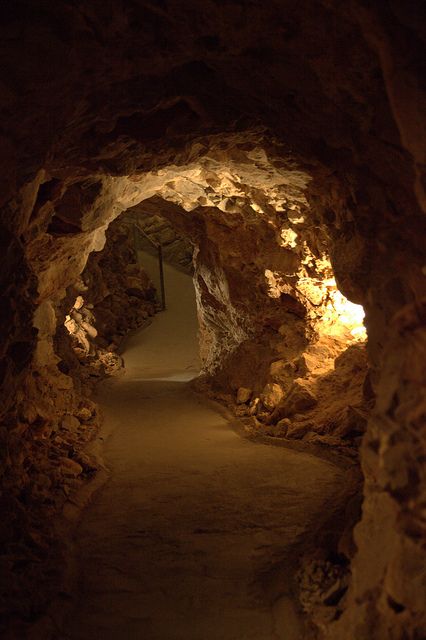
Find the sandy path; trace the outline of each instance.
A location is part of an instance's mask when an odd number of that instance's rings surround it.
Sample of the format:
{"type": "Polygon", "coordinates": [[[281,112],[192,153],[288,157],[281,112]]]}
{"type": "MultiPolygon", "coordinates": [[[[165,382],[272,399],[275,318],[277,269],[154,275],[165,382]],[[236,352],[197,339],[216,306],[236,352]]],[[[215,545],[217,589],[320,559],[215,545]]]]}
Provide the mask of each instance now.
{"type": "Polygon", "coordinates": [[[294,640],[305,637],[287,593],[288,585],[282,578],[281,599],[274,601],[261,579],[273,565],[291,555],[291,548],[333,498],[342,473],[333,464],[304,453],[250,442],[239,437],[212,404],[193,394],[184,382],[197,371],[195,312],[191,279],[167,267],[168,312],[159,314],[151,326],[129,340],[124,355],[127,372],[123,378],[107,382],[100,393],[108,433],[103,454],[112,476],[87,509],[77,533],[78,560],[81,573],[77,602],[63,635],[73,640],[250,640],[294,640]]]}

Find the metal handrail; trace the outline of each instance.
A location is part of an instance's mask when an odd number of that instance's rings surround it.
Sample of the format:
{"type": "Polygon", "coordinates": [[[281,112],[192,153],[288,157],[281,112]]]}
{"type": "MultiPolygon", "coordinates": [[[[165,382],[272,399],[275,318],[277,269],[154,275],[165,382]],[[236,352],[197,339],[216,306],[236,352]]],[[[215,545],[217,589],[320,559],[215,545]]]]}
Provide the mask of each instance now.
{"type": "Polygon", "coordinates": [[[136,238],[136,230],[148,240],[151,244],[151,245],[157,249],[159,268],[160,283],[161,295],[162,311],[166,310],[166,302],[165,289],[164,272],[163,261],[162,244],[155,242],[137,222],[138,221],[133,221],[134,240],[134,244],[136,253],[138,256],[138,250],[136,238]]]}

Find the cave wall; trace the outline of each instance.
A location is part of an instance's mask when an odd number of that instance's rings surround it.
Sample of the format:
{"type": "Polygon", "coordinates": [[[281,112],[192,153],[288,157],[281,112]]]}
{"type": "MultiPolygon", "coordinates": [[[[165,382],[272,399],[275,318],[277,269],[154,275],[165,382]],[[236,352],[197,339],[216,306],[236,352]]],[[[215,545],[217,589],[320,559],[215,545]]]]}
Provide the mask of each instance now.
{"type": "Polygon", "coordinates": [[[116,348],[127,333],[147,323],[157,310],[156,295],[155,288],[143,266],[143,261],[138,254],[132,227],[127,224],[126,218],[120,217],[109,226],[106,235],[106,242],[102,251],[90,254],[81,278],[84,284],[83,296],[93,305],[97,332],[96,341],[97,346],[112,349],[116,348]]]}
{"type": "MultiPolygon", "coordinates": [[[[421,637],[425,627],[421,615],[426,596],[421,580],[420,553],[424,528],[421,511],[424,482],[425,362],[424,186],[425,136],[424,126],[425,96],[421,81],[425,33],[420,2],[307,1],[185,3],[93,2],[16,2],[2,4],[1,49],[0,221],[4,265],[1,276],[2,332],[1,355],[2,436],[7,439],[23,393],[36,397],[28,367],[41,353],[40,341],[48,354],[51,309],[80,276],[90,252],[103,246],[105,228],[122,210],[137,204],[130,183],[123,188],[122,176],[138,176],[170,166],[186,166],[202,155],[197,147],[209,135],[244,134],[262,129],[282,142],[309,179],[303,190],[310,209],[310,221],[325,234],[337,282],[346,297],[364,306],[369,337],[368,348],[375,407],[361,451],[365,480],[363,517],[355,532],[358,550],[352,565],[353,580],[344,614],[324,631],[332,638],[421,637]]],[[[217,247],[201,246],[200,255],[217,255],[217,247]]]]}
{"type": "MultiPolygon", "coordinates": [[[[95,385],[102,378],[122,372],[122,359],[116,352],[123,338],[131,330],[147,324],[156,311],[155,289],[137,259],[132,237],[120,218],[108,227],[104,250],[92,253],[81,276],[65,290],[60,289],[31,308],[29,299],[15,297],[15,287],[9,283],[11,303],[33,318],[29,336],[36,344],[31,358],[28,348],[19,353],[19,344],[9,353],[17,359],[14,368],[8,370],[10,381],[8,403],[0,425],[0,502],[2,521],[0,527],[2,580],[0,586],[0,634],[6,638],[27,637],[28,627],[44,614],[49,602],[56,597],[67,571],[67,551],[59,517],[66,504],[72,503],[77,492],[99,472],[99,460],[88,452],[87,447],[96,437],[101,420],[97,405],[91,398],[95,385]]],[[[64,265],[57,253],[48,267],[54,272],[55,259],[59,276],[64,265]]],[[[27,283],[35,301],[38,294],[33,275],[27,283]]],[[[16,267],[21,276],[29,275],[20,262],[16,267]]],[[[76,250],[79,241],[75,237],[71,245],[76,250]]],[[[17,253],[16,258],[22,262],[24,255],[17,253]]],[[[8,317],[9,325],[13,330],[13,318],[8,317]]],[[[7,255],[15,245],[5,247],[7,255]]],[[[41,624],[40,634],[47,633],[41,624]]]]}
{"type": "Polygon", "coordinates": [[[251,432],[347,447],[353,445],[365,429],[365,406],[363,390],[367,367],[364,348],[360,344],[334,367],[335,359],[352,344],[356,347],[356,319],[348,317],[348,304],[337,290],[328,254],[327,235],[309,206],[303,191],[311,179],[306,166],[303,171],[286,147],[257,129],[240,134],[204,137],[189,147],[182,159],[182,165],[169,165],[157,171],[137,174],[122,180],[120,204],[142,200],[125,215],[165,219],[194,245],[194,282],[198,303],[203,376],[196,385],[228,405],[241,417],[252,416],[246,426],[251,432]]]}

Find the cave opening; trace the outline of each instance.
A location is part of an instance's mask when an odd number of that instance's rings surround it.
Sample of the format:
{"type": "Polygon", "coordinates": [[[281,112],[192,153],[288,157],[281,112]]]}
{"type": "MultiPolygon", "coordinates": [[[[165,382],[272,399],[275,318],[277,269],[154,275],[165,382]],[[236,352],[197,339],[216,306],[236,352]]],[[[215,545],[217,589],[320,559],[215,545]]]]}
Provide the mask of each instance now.
{"type": "MultiPolygon", "coordinates": [[[[113,464],[146,465],[154,475],[171,475],[181,497],[172,492],[183,513],[173,515],[170,531],[180,531],[183,517],[192,522],[188,504],[207,504],[201,515],[207,537],[214,532],[223,501],[213,497],[213,515],[202,492],[188,488],[180,473],[189,474],[186,453],[195,447],[204,468],[193,473],[215,475],[229,454],[221,447],[221,458],[202,452],[196,427],[203,424],[216,452],[227,428],[209,411],[195,407],[183,383],[192,380],[190,388],[221,403],[239,423],[240,433],[250,441],[262,440],[275,445],[283,443],[301,454],[307,452],[331,463],[337,476],[344,469],[348,477],[339,479],[340,495],[336,500],[317,474],[332,484],[328,471],[303,462],[308,494],[289,460],[291,472],[277,481],[277,462],[272,455],[268,472],[255,456],[248,468],[238,452],[226,476],[231,485],[239,480],[249,485],[251,494],[238,501],[231,493],[225,497],[237,514],[248,505],[255,509],[255,466],[268,477],[271,487],[288,481],[311,518],[325,499],[332,505],[333,525],[326,510],[312,530],[304,529],[304,548],[297,577],[303,609],[315,619],[323,604],[316,598],[305,603],[310,573],[317,570],[316,588],[320,594],[330,574],[339,588],[325,604],[338,617],[349,580],[348,563],[353,554],[352,528],[360,518],[361,474],[358,465],[358,450],[372,406],[363,306],[349,301],[338,288],[339,274],[333,269],[330,230],[317,216],[304,192],[312,177],[281,146],[277,149],[268,138],[240,141],[217,135],[195,147],[191,161],[129,176],[110,177],[100,174],[64,187],[42,203],[41,215],[54,214],[45,236],[34,239],[32,249],[43,299],[34,320],[39,332],[37,357],[52,377],[62,374],[60,389],[77,389],[75,396],[58,391],[57,426],[42,421],[41,437],[45,440],[54,432],[60,455],[56,486],[70,492],[95,472],[96,466],[80,447],[98,423],[98,402],[108,425],[120,414],[128,427],[109,439],[113,464]],[[158,244],[173,272],[165,270],[166,312],[162,311],[158,262],[158,244]],[[96,392],[98,381],[123,372],[122,350],[126,375],[123,382],[96,392]],[[178,472],[166,454],[158,455],[159,443],[183,462],[178,472]],[[50,297],[51,275],[61,282],[58,297],[50,297]],[[59,252],[40,261],[46,241],[59,252]],[[344,516],[347,500],[352,505],[349,516],[344,516]],[[141,423],[145,434],[135,437],[141,423]]],[[[129,500],[103,491],[114,519],[104,521],[98,512],[82,526],[87,543],[78,536],[82,563],[92,566],[89,559],[96,545],[98,562],[105,563],[99,525],[117,537],[114,513],[120,522],[122,508],[129,500]]],[[[280,631],[289,634],[305,624],[288,593],[281,604],[292,612],[280,631]]],[[[83,611],[70,622],[76,638],[86,617],[84,601],[98,601],[96,593],[84,589],[76,598],[83,611]]],[[[140,526],[164,529],[147,507],[143,522],[135,516],[127,520],[128,533],[140,526]]],[[[140,570],[147,571],[154,584],[169,572],[163,565],[162,577],[137,554],[140,570]]],[[[273,543],[286,571],[290,564],[285,544],[273,543]]],[[[138,483],[147,494],[152,475],[140,471],[138,483]]],[[[170,515],[170,489],[163,496],[167,506],[159,514],[170,515]]],[[[163,554],[164,548],[148,545],[149,554],[163,554]]],[[[211,540],[203,552],[218,557],[211,540]]],[[[115,551],[117,564],[123,561],[119,545],[115,551]]],[[[345,270],[344,288],[353,274],[345,270]]],[[[269,561],[266,554],[257,570],[269,561]]],[[[128,483],[125,473],[118,483],[128,483]]],[[[217,560],[209,570],[218,571],[217,560]]],[[[112,580],[106,568],[106,584],[112,580]]],[[[212,484],[213,495],[221,489],[212,484]]],[[[183,587],[181,598],[189,595],[183,587]]]]}
{"type": "MultiPolygon", "coordinates": [[[[130,207],[121,212],[106,231],[105,249],[90,255],[80,283],[97,302],[88,311],[100,319],[101,335],[92,336],[100,342],[82,348],[86,357],[101,344],[112,352],[123,336],[104,337],[113,321],[112,294],[125,332],[130,307],[136,308],[123,349],[126,378],[97,395],[107,422],[116,414],[125,425],[109,438],[112,464],[148,467],[140,471],[133,501],[144,503],[143,522],[137,515],[127,516],[124,528],[128,536],[143,524],[145,531],[164,536],[164,517],[171,537],[192,522],[191,544],[197,552],[211,556],[207,571],[222,571],[217,546],[211,539],[236,516],[249,529],[254,525],[245,510],[257,511],[259,472],[276,491],[282,488],[277,478],[282,457],[267,459],[268,468],[253,454],[248,463],[222,420],[208,409],[191,405],[193,395],[181,384],[195,378],[195,387],[229,408],[250,437],[263,436],[304,446],[323,444],[356,459],[358,444],[364,428],[368,409],[363,403],[363,389],[367,370],[361,310],[338,291],[325,241],[317,229],[312,237],[308,203],[303,203],[303,216],[290,205],[273,217],[268,183],[260,182],[271,162],[265,153],[256,149],[254,155],[263,159],[261,167],[246,162],[243,171],[258,178],[255,186],[243,180],[235,162],[231,179],[228,156],[212,170],[210,148],[209,162],[180,170],[178,179],[165,170],[149,176],[150,183],[157,181],[156,192],[146,194],[146,176],[131,177],[130,207]],[[167,311],[163,312],[144,270],[157,271],[156,244],[160,241],[175,273],[166,270],[167,311]],[[204,471],[191,461],[190,472],[197,475],[201,486],[187,487],[187,457],[195,447],[204,471]],[[188,279],[192,276],[199,314],[188,316],[188,279]],[[250,489],[250,494],[237,495],[221,487],[243,481],[250,489]],[[147,245],[135,238],[134,224],[155,240],[147,245]],[[197,328],[200,335],[201,377],[195,358],[197,328]],[[152,323],[138,332],[146,319],[137,315],[150,307],[152,323]],[[163,506],[154,510],[148,506],[159,490],[163,506]],[[98,290],[106,281],[108,289],[99,297],[90,287],[94,281],[98,290]],[[133,287],[126,287],[122,278],[130,275],[133,287]],[[199,443],[200,428],[210,444],[199,443]],[[216,485],[209,471],[223,476],[216,485]],[[178,503],[178,513],[170,509],[170,499],[178,503]],[[202,485],[209,476],[208,493],[202,485]],[[200,532],[207,541],[198,545],[200,532]],[[220,516],[224,508],[234,515],[220,516]],[[193,507],[201,510],[194,520],[193,507]],[[254,308],[246,302],[257,298],[254,308]]],[[[348,587],[348,561],[351,551],[351,535],[346,531],[346,547],[336,545],[347,524],[341,513],[346,498],[355,501],[349,529],[359,517],[359,472],[353,473],[352,462],[340,463],[350,479],[338,478],[343,490],[337,501],[325,487],[330,478],[325,468],[311,468],[307,458],[296,474],[292,459],[285,479],[311,517],[325,498],[335,511],[332,534],[327,515],[318,518],[314,531],[304,532],[306,566],[297,578],[302,585],[314,565],[340,585],[325,604],[337,612],[348,587]]],[[[121,545],[106,546],[98,524],[115,538],[127,499],[120,495],[120,484],[130,481],[130,474],[117,474],[114,492],[106,489],[78,538],[81,557],[90,577],[95,568],[90,558],[95,552],[104,585],[112,581],[103,550],[107,548],[115,564],[128,564],[122,559],[121,545]],[[106,520],[102,514],[107,503],[111,515],[106,520]]],[[[159,542],[146,542],[142,556],[132,546],[131,559],[156,587],[165,588],[174,559],[153,569],[146,557],[161,557],[165,550],[159,542]]],[[[173,587],[178,602],[163,624],[164,606],[171,606],[166,595],[164,605],[146,604],[155,619],[156,629],[166,637],[172,624],[182,634],[187,624],[178,620],[184,609],[178,600],[188,598],[194,586],[173,587]]],[[[287,615],[280,625],[280,634],[300,633],[305,623],[288,592],[278,598],[287,615]]],[[[78,598],[78,610],[67,623],[76,637],[87,620],[85,601],[100,603],[94,591],[84,588],[78,598]]],[[[274,541],[275,553],[281,556],[281,588],[291,589],[283,576],[291,564],[285,544],[274,541]]],[[[191,609],[196,627],[208,624],[210,613],[191,609]]],[[[265,518],[264,533],[272,511],[269,497],[254,520],[265,518]]],[[[275,186],[274,199],[289,191],[289,179],[275,186]]],[[[242,628],[254,623],[260,634],[266,621],[255,621],[246,613],[242,628]]],[[[81,295],[77,299],[80,326],[87,322],[81,295]]],[[[235,551],[226,561],[231,566],[242,561],[235,551]]],[[[235,599],[232,595],[228,616],[234,620],[235,599]]],[[[129,178],[123,178],[118,193],[127,191],[129,178]]],[[[260,554],[258,572],[267,561],[268,554],[260,554]]],[[[280,532],[292,526],[277,519],[280,532]]],[[[306,609],[315,611],[320,604],[308,602],[306,609]]],[[[185,562],[190,563],[193,551],[187,548],[185,562]]],[[[211,597],[199,596],[204,608],[211,597]]],[[[248,543],[244,535],[239,538],[242,547],[248,543]]],[[[217,606],[224,606],[220,596],[216,596],[217,606]]]]}
{"type": "Polygon", "coordinates": [[[424,22],[416,2],[309,1],[145,2],[42,2],[40,7],[18,0],[1,19],[0,249],[0,389],[0,634],[9,640],[22,637],[146,637],[161,640],[243,638],[300,640],[415,639],[426,636],[424,567],[425,287],[424,105],[423,70],[424,22]],[[169,252],[178,265],[164,295],[155,252],[169,252]],[[161,230],[150,250],[134,235],[135,222],[148,237],[152,220],[161,230]],[[173,306],[182,312],[187,294],[198,309],[173,321],[173,306]],[[80,580],[65,584],[70,558],[77,559],[80,580]],[[180,287],[192,277],[194,289],[180,287]]]}
{"type": "MultiPolygon", "coordinates": [[[[321,568],[320,586],[330,572],[341,586],[329,605],[337,614],[348,583],[348,563],[353,551],[352,528],[360,516],[360,471],[357,463],[358,449],[372,404],[368,389],[368,374],[362,306],[350,302],[338,289],[330,257],[327,225],[320,224],[303,192],[312,177],[287,153],[266,138],[238,141],[217,135],[197,146],[191,161],[129,176],[92,176],[59,190],[55,196],[41,205],[54,213],[46,234],[59,248],[55,266],[50,255],[39,270],[39,291],[49,284],[53,272],[62,285],[58,298],[41,303],[35,319],[39,331],[38,356],[53,377],[58,369],[63,377],[62,387],[77,388],[77,398],[68,398],[68,404],[57,403],[58,427],[52,429],[59,447],[73,447],[59,459],[57,486],[78,487],[97,467],[81,450],[81,436],[91,432],[98,421],[98,402],[108,426],[119,417],[127,426],[109,437],[113,465],[142,465],[137,484],[147,493],[151,481],[143,466],[162,476],[169,474],[180,491],[181,514],[172,517],[171,531],[180,531],[189,504],[202,502],[206,536],[215,530],[222,501],[213,497],[214,515],[201,492],[182,483],[181,473],[188,474],[186,453],[195,448],[204,467],[194,472],[209,477],[213,494],[223,491],[211,481],[228,457],[226,427],[212,411],[195,406],[184,383],[191,380],[191,389],[219,402],[239,424],[240,433],[249,441],[266,440],[270,444],[284,443],[302,455],[306,451],[332,463],[333,473],[348,472],[336,501],[317,474],[330,481],[330,469],[319,469],[304,460],[308,494],[291,459],[289,474],[277,481],[277,460],[273,453],[267,471],[254,454],[248,467],[234,442],[235,459],[226,474],[231,485],[240,480],[257,493],[253,481],[261,471],[273,486],[288,482],[306,507],[306,517],[312,517],[324,500],[331,501],[334,517],[331,534],[327,510],[312,530],[303,533],[305,566],[297,579],[301,586],[314,565],[321,568]],[[157,249],[160,244],[165,257],[166,311],[162,311],[157,249]],[[214,453],[203,452],[197,429],[201,423],[214,453]],[[179,459],[178,473],[165,453],[158,454],[159,443],[179,459]],[[97,383],[106,376],[113,376],[105,394],[97,383]],[[350,517],[343,517],[347,499],[353,504],[350,517]],[[81,232],[76,232],[70,221],[77,214],[81,232]],[[86,225],[88,242],[77,243],[86,225]],[[68,220],[66,227],[54,219],[68,220]]],[[[88,544],[78,536],[83,563],[89,565],[94,542],[99,563],[105,563],[99,527],[117,537],[115,520],[128,499],[102,492],[111,509],[112,521],[98,514],[84,524],[88,544]]],[[[305,624],[287,594],[282,604],[293,612],[281,631],[287,633],[305,624]]],[[[236,500],[231,491],[225,498],[237,515],[256,502],[251,494],[236,500]]],[[[128,519],[129,534],[142,524],[162,528],[147,508],[144,524],[136,517],[128,519]]],[[[144,557],[138,557],[139,569],[148,571],[154,583],[160,579],[144,557]]],[[[99,598],[85,588],[77,597],[80,606],[99,598]]],[[[274,543],[286,569],[291,564],[284,544],[274,543]]],[[[72,615],[75,637],[86,615],[72,615]]],[[[164,488],[166,507],[158,512],[169,518],[168,492],[164,488]]],[[[320,606],[316,601],[303,607],[315,613],[320,606]]],[[[213,544],[211,551],[215,573],[218,559],[213,544]]],[[[165,551],[154,545],[148,552],[156,555],[165,551]]],[[[117,563],[122,562],[120,546],[115,550],[117,563]]],[[[129,480],[121,475],[116,491],[129,480]]],[[[37,261],[42,251],[32,246],[37,261]]],[[[271,512],[267,505],[265,532],[271,512]]],[[[33,242],[45,244],[46,236],[33,242]]],[[[227,561],[239,562],[237,554],[227,561]]]]}
{"type": "MultiPolygon", "coordinates": [[[[265,150],[270,141],[264,141],[264,148],[246,141],[230,145],[225,136],[217,136],[201,147],[188,165],[164,167],[158,171],[115,179],[112,209],[117,217],[108,229],[105,248],[89,256],[88,266],[68,293],[74,303],[64,322],[76,345],[75,351],[83,363],[100,366],[110,373],[120,368],[120,359],[114,354],[127,331],[144,325],[164,304],[157,249],[160,245],[166,261],[193,277],[197,305],[201,376],[195,385],[226,405],[239,418],[245,418],[245,428],[249,433],[332,446],[354,458],[372,406],[365,344],[366,334],[363,306],[350,301],[339,291],[328,251],[327,227],[319,225],[302,190],[311,178],[298,167],[291,155],[265,150]]],[[[101,186],[95,190],[94,208],[98,197],[105,197],[101,186]]]]}

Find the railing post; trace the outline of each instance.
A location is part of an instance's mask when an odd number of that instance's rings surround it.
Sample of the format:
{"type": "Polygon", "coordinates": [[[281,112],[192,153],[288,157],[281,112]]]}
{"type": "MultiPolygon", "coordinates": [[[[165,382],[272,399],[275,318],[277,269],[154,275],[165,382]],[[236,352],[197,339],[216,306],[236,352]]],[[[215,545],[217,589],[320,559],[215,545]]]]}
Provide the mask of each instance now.
{"type": "Polygon", "coordinates": [[[165,289],[164,276],[163,264],[162,247],[160,243],[158,246],[159,272],[160,276],[160,278],[161,296],[162,300],[162,310],[166,309],[165,289]]]}

